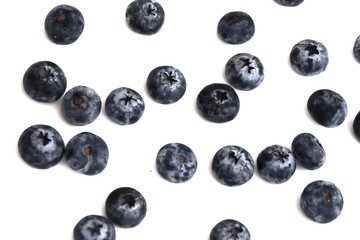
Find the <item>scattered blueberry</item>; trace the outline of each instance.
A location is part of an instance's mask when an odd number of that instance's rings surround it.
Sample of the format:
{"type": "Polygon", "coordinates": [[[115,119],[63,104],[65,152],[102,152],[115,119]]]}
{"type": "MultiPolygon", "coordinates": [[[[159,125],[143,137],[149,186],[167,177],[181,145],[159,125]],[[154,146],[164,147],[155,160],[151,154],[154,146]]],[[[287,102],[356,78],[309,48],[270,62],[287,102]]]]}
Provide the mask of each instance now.
{"type": "Polygon", "coordinates": [[[240,11],[234,11],[226,13],[219,21],[217,28],[217,32],[219,36],[225,43],[234,44],[242,44],[250,40],[253,36],[255,32],[255,27],[254,22],[250,15],[244,12],[240,11]]]}
{"type": "Polygon", "coordinates": [[[261,151],[257,158],[257,165],[258,171],[261,177],[268,182],[277,184],[286,182],[292,177],[296,169],[296,160],[291,150],[284,146],[276,144],[267,147],[261,151]]]}
{"type": "Polygon", "coordinates": [[[232,145],[228,145],[223,147],[218,150],[213,158],[212,163],[212,170],[214,174],[221,183],[228,186],[236,186],[241,185],[249,181],[252,177],[254,173],[254,162],[252,157],[249,152],[242,148],[238,146],[232,145]]]}
{"type": "Polygon", "coordinates": [[[339,188],[333,183],[328,181],[321,180],[317,180],[308,184],[304,189],[301,195],[300,200],[300,204],[301,208],[306,216],[315,222],[320,223],[328,223],[336,219],[340,215],[343,208],[344,200],[341,192],[339,188]]]}
{"type": "Polygon", "coordinates": [[[72,137],[66,145],[65,150],[65,158],[70,167],[75,170],[79,172],[83,173],[87,175],[94,175],[98,174],[104,170],[107,164],[109,156],[109,151],[106,142],[102,138],[97,135],[90,132],[81,132],[72,137]]]}
{"type": "Polygon", "coordinates": [[[156,33],[160,30],[163,25],[165,18],[165,13],[163,7],[157,1],[153,0],[135,0],[129,4],[126,10],[126,20],[129,27],[134,31],[141,34],[146,35],[151,35],[156,33]]]}
{"type": "Polygon", "coordinates": [[[238,96],[235,90],[229,85],[221,83],[214,83],[206,86],[200,91],[197,97],[197,107],[201,115],[207,120],[211,122],[218,123],[222,123],[230,121],[234,119],[237,115],[239,111],[240,107],[240,101],[238,96]]]}
{"type": "Polygon", "coordinates": [[[348,111],[347,104],[344,98],[338,93],[328,89],[320,89],[311,94],[311,95],[308,99],[307,104],[307,108],[310,115],[317,123],[325,127],[331,128],[341,125],[344,121],[347,115],[348,111]]]}
{"type": "Polygon", "coordinates": [[[80,219],[80,220],[75,226],[73,230],[73,232],[74,240],[115,240],[116,238],[116,232],[114,224],[108,219],[106,217],[99,215],[88,215],[80,219]]]}
{"type": "Polygon", "coordinates": [[[81,126],[86,125],[91,123],[100,115],[102,103],[100,97],[93,89],[86,86],[76,86],[66,92],[62,99],[61,106],[62,113],[64,117],[67,122],[74,125],[81,126]]]}
{"type": "Polygon", "coordinates": [[[66,45],[71,44],[77,40],[83,32],[84,26],[84,19],[82,13],[78,9],[73,6],[63,4],[54,7],[48,14],[45,19],[45,30],[48,37],[52,42],[61,45],[66,45]]]}
{"type": "Polygon", "coordinates": [[[136,226],[140,224],[146,215],[147,209],[147,205],[145,199],[141,193],[135,189],[128,187],[121,187],[112,191],[108,196],[105,203],[105,209],[107,217],[116,225],[123,228],[131,228],[136,226]]]}
{"type": "Polygon", "coordinates": [[[112,91],[108,96],[105,102],[105,111],[107,116],[114,122],[120,125],[127,125],[132,124],[136,122],[140,119],[144,112],[145,108],[145,104],[143,99],[139,93],[134,90],[130,88],[125,87],[121,87],[112,91]]]}
{"type": "Polygon", "coordinates": [[[32,64],[25,72],[23,78],[23,87],[27,95],[34,100],[41,102],[53,102],[59,99],[64,93],[66,89],[67,85],[67,80],[65,75],[62,69],[56,64],[52,62],[48,61],[39,61],[32,64]]]}
{"type": "Polygon", "coordinates": [[[356,115],[353,121],[352,127],[356,138],[360,141],[360,110],[356,115]]]}
{"type": "Polygon", "coordinates": [[[300,165],[309,170],[314,170],[320,168],[324,164],[326,159],[326,155],[325,151],[323,147],[319,141],[314,135],[310,133],[305,132],[297,135],[293,140],[291,146],[294,157],[295,156],[296,160],[300,165]]]}
{"type": "Polygon", "coordinates": [[[180,70],[172,66],[160,66],[153,69],[149,74],[147,78],[147,84],[146,82],[147,89],[151,97],[157,102],[164,104],[168,104],[176,102],[183,96],[186,90],[186,81],[184,76],[180,70]]]}
{"type": "Polygon", "coordinates": [[[225,219],[216,224],[212,229],[210,233],[210,240],[250,240],[251,238],[250,233],[246,226],[240,222],[236,220],[232,219],[225,219]]]}
{"type": "Polygon", "coordinates": [[[179,143],[169,143],[160,148],[157,154],[156,159],[156,167],[158,172],[162,177],[170,182],[175,183],[180,183],[185,182],[191,179],[194,175],[197,169],[197,159],[193,151],[187,146],[183,144],[179,143]]]}
{"type": "Polygon", "coordinates": [[[360,61],[360,34],[356,39],[354,43],[353,49],[353,53],[355,58],[359,63],[360,61]]]}
{"type": "Polygon", "coordinates": [[[49,125],[37,124],[29,127],[23,131],[18,140],[18,150],[21,157],[26,163],[35,168],[42,169],[47,169],[54,166],[59,163],[62,159],[64,155],[65,151],[65,145],[62,137],[58,131],[49,125]]]}
{"type": "Polygon", "coordinates": [[[292,7],[300,5],[304,0],[274,0],[278,3],[284,6],[287,6],[292,7]]]}
{"type": "Polygon", "coordinates": [[[264,68],[259,58],[253,55],[246,53],[238,53],[229,59],[225,66],[225,76],[231,86],[239,90],[252,90],[257,87],[261,84],[264,78],[264,68]]]}
{"type": "Polygon", "coordinates": [[[295,44],[292,49],[290,53],[290,62],[293,69],[299,74],[305,76],[310,76],[317,75],[326,70],[327,66],[329,62],[328,52],[325,46],[321,43],[317,41],[310,39],[305,39],[295,44]]]}

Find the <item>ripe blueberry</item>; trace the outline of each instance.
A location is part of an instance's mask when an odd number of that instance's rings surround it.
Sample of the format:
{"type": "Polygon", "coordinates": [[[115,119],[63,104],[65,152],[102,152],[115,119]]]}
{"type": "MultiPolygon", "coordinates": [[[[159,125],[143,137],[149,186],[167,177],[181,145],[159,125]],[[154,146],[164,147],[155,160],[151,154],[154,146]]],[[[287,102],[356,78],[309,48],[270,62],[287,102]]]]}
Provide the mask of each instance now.
{"type": "Polygon", "coordinates": [[[360,61],[360,34],[356,39],[353,46],[353,53],[355,58],[359,63],[360,61]]]}
{"type": "Polygon", "coordinates": [[[210,240],[250,240],[251,238],[250,233],[247,227],[242,223],[236,220],[232,219],[224,219],[216,224],[212,229],[210,233],[210,240]]]}
{"type": "Polygon", "coordinates": [[[74,240],[115,240],[116,238],[116,232],[114,224],[108,219],[106,217],[99,215],[88,215],[80,219],[80,220],[74,227],[73,232],[74,240]]]}
{"type": "Polygon", "coordinates": [[[360,141],[360,110],[356,115],[353,121],[352,127],[356,138],[360,141]]]}
{"type": "Polygon", "coordinates": [[[304,0],[274,0],[278,3],[284,6],[288,6],[291,7],[300,5],[304,0]]]}

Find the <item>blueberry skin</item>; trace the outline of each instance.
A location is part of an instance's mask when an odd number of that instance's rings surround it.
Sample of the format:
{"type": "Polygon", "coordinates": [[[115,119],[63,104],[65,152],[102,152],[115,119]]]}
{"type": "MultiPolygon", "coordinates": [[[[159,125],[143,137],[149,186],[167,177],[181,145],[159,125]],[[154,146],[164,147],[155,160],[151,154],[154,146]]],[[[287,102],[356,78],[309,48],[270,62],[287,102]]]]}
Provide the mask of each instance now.
{"type": "Polygon", "coordinates": [[[86,86],[76,86],[66,92],[62,99],[61,104],[61,110],[64,117],[67,122],[73,125],[79,126],[83,126],[92,123],[100,115],[102,103],[100,97],[93,89],[86,86]]]}
{"type": "Polygon", "coordinates": [[[353,46],[353,53],[355,58],[359,63],[360,61],[360,34],[356,39],[353,46]]]}
{"type": "Polygon", "coordinates": [[[229,59],[225,66],[225,76],[230,85],[235,88],[239,90],[249,91],[254,89],[260,85],[263,81],[264,77],[264,68],[259,58],[253,55],[246,53],[238,53],[229,59]]]}
{"type": "Polygon", "coordinates": [[[310,115],[317,123],[325,127],[331,128],[336,127],[342,124],[346,118],[348,111],[347,103],[343,97],[338,93],[328,89],[320,89],[311,94],[307,102],[307,108],[310,115]]]}
{"type": "Polygon", "coordinates": [[[116,238],[116,232],[114,224],[108,219],[106,217],[99,215],[88,215],[80,219],[80,220],[74,227],[73,232],[74,240],[115,240],[116,238]]]}
{"type": "Polygon", "coordinates": [[[160,66],[153,69],[149,74],[147,78],[146,86],[149,93],[153,100],[162,104],[170,104],[176,102],[182,98],[186,90],[186,81],[184,76],[180,70],[172,66],[160,66]]]}
{"type": "Polygon", "coordinates": [[[82,173],[86,175],[95,175],[101,173],[105,168],[107,164],[109,157],[109,151],[108,147],[106,143],[102,138],[97,135],[90,132],[81,132],[72,137],[66,145],[65,150],[65,157],[66,161],[70,167],[74,170],[82,173]]]}
{"type": "Polygon", "coordinates": [[[325,46],[321,43],[317,41],[310,39],[305,39],[295,44],[292,49],[290,53],[290,62],[293,69],[299,74],[305,76],[312,76],[317,75],[321,73],[326,70],[329,60],[328,52],[325,46]]]}
{"type": "Polygon", "coordinates": [[[309,170],[315,170],[321,167],[325,162],[326,158],[326,154],[324,149],[319,140],[311,133],[304,132],[297,135],[293,140],[291,146],[292,152],[296,159],[297,163],[298,163],[305,168],[309,170]]]}
{"type": "Polygon", "coordinates": [[[257,166],[260,177],[267,181],[267,182],[272,183],[278,184],[283,183],[287,181],[292,177],[295,172],[296,168],[296,160],[291,150],[284,146],[279,145],[275,144],[264,148],[260,153],[257,158],[257,166]]]}
{"type": "Polygon", "coordinates": [[[165,19],[165,13],[163,7],[157,1],[153,0],[135,0],[129,4],[126,10],[126,14],[125,15],[128,26],[135,32],[145,35],[152,35],[156,33],[160,30],[164,23],[165,19]]]}
{"type": "Polygon", "coordinates": [[[63,4],[56,6],[50,10],[45,19],[45,31],[48,37],[53,43],[61,45],[68,45],[73,43],[79,38],[83,31],[84,27],[84,18],[82,14],[78,9],[73,6],[63,4]]]}
{"type": "Polygon", "coordinates": [[[47,169],[54,166],[59,163],[62,159],[64,155],[65,151],[65,145],[62,137],[56,129],[51,126],[42,124],[37,124],[29,127],[23,131],[18,140],[18,150],[21,157],[24,161],[32,167],[39,169],[47,169]]]}
{"type": "Polygon", "coordinates": [[[255,25],[253,20],[250,15],[244,12],[240,11],[234,11],[226,13],[219,21],[217,28],[217,32],[220,39],[226,43],[231,44],[242,44],[250,40],[253,36],[255,32],[255,25]]]}
{"type": "Polygon", "coordinates": [[[236,220],[232,219],[224,219],[215,225],[212,229],[210,233],[210,240],[250,240],[251,238],[250,233],[247,227],[242,223],[236,220]]]}
{"type": "Polygon", "coordinates": [[[358,141],[360,141],[360,110],[356,115],[353,121],[352,128],[353,128],[353,132],[358,141]]]}
{"type": "Polygon", "coordinates": [[[29,66],[25,72],[23,78],[23,87],[27,95],[34,100],[47,103],[56,101],[63,95],[66,89],[67,85],[67,79],[62,69],[56,64],[50,61],[38,61],[29,66]]]}
{"type": "Polygon", "coordinates": [[[301,4],[304,0],[275,0],[275,2],[279,3],[281,5],[291,7],[297,6],[301,4]]]}
{"type": "Polygon", "coordinates": [[[108,196],[105,203],[105,209],[107,217],[116,225],[123,228],[132,228],[138,225],[142,222],[146,215],[147,209],[147,205],[144,196],[140,192],[133,188],[129,187],[121,187],[112,191],[108,196]]]}
{"type": "Polygon", "coordinates": [[[341,214],[343,207],[344,201],[343,196],[339,188],[333,183],[328,181],[321,180],[317,180],[310,183],[306,186],[301,194],[300,199],[300,206],[306,216],[313,221],[319,223],[328,223],[334,220],[341,214]]]}
{"type": "Polygon", "coordinates": [[[105,102],[105,111],[110,120],[120,125],[127,125],[132,124],[138,121],[142,116],[144,112],[145,108],[145,104],[143,99],[141,95],[133,89],[125,87],[121,87],[112,91],[108,96],[105,102]]]}
{"type": "Polygon", "coordinates": [[[193,177],[196,172],[197,168],[197,159],[193,151],[187,146],[181,143],[169,143],[160,148],[157,154],[156,159],[156,166],[157,170],[161,177],[170,182],[175,183],[180,183],[185,182],[189,180],[193,177]]]}
{"type": "Polygon", "coordinates": [[[223,184],[227,186],[238,186],[243,184],[249,181],[252,177],[254,173],[254,162],[252,157],[249,152],[242,148],[238,146],[234,145],[228,145],[219,149],[214,156],[212,162],[212,170],[217,179],[223,184]]]}
{"type": "Polygon", "coordinates": [[[204,87],[199,93],[197,97],[197,108],[201,115],[207,120],[211,122],[218,123],[223,123],[228,122],[234,119],[237,115],[240,109],[240,101],[238,96],[234,89],[229,85],[221,83],[213,83],[204,87]]]}

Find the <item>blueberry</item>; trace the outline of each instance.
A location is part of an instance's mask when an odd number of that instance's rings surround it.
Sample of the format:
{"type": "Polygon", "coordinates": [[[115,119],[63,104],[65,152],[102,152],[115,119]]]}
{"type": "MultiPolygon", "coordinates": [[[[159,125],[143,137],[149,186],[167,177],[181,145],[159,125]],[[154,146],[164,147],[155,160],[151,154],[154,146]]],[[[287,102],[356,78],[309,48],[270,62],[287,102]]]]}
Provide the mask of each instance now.
{"type": "Polygon", "coordinates": [[[116,232],[114,224],[108,219],[106,217],[99,215],[88,215],[80,219],[80,220],[75,226],[73,230],[73,232],[74,240],[115,240],[116,238],[116,232]]]}
{"type": "Polygon", "coordinates": [[[197,169],[197,159],[193,151],[187,146],[181,143],[169,143],[160,148],[157,154],[156,159],[156,166],[157,170],[161,177],[173,183],[180,183],[185,182],[191,179],[194,175],[197,169]]]}
{"type": "Polygon", "coordinates": [[[312,93],[308,99],[307,104],[307,108],[310,115],[317,123],[325,127],[331,128],[341,125],[344,121],[347,115],[348,111],[347,104],[344,98],[338,93],[328,89],[321,89],[312,93]]]}
{"type": "Polygon", "coordinates": [[[78,9],[73,6],[63,4],[56,6],[50,10],[45,19],[45,31],[49,39],[54,43],[61,45],[66,45],[74,43],[78,39],[82,33],[84,28],[84,19],[82,13],[78,9]]]}
{"type": "Polygon", "coordinates": [[[121,87],[112,91],[108,96],[105,102],[105,111],[107,116],[114,122],[120,125],[127,125],[132,124],[136,122],[140,119],[144,112],[145,108],[145,104],[143,99],[139,93],[134,90],[130,88],[125,87],[121,87]]]}
{"type": "Polygon", "coordinates": [[[140,224],[146,215],[147,209],[147,205],[145,199],[141,193],[135,189],[130,187],[121,187],[112,191],[108,196],[105,203],[105,209],[107,217],[116,225],[123,228],[131,228],[136,226],[140,224]]]}
{"type": "Polygon", "coordinates": [[[301,194],[300,199],[300,206],[306,216],[313,221],[319,223],[328,223],[336,219],[340,215],[343,208],[344,200],[341,192],[339,188],[333,183],[328,181],[321,180],[317,180],[310,183],[306,186],[301,194]]]}
{"type": "Polygon", "coordinates": [[[360,61],[360,34],[356,39],[353,46],[353,53],[355,58],[359,63],[360,61]]]}
{"type": "Polygon", "coordinates": [[[172,66],[160,66],[153,69],[149,74],[147,80],[146,86],[149,93],[152,98],[157,102],[164,104],[168,104],[176,102],[183,96],[186,90],[186,81],[184,76],[180,70],[172,66]]]}
{"type": "Polygon", "coordinates": [[[314,170],[320,168],[324,164],[326,159],[326,155],[325,151],[323,147],[317,138],[311,133],[304,132],[297,135],[293,140],[291,146],[292,151],[295,158],[297,162],[305,168],[309,170],[314,170]]]}
{"type": "Polygon", "coordinates": [[[268,182],[277,184],[286,182],[292,177],[296,169],[296,160],[291,150],[284,146],[279,145],[275,144],[264,148],[260,153],[257,158],[257,166],[260,177],[268,182]]]}
{"type": "Polygon", "coordinates": [[[18,140],[18,150],[21,157],[26,163],[35,168],[42,169],[47,169],[54,166],[59,163],[62,159],[64,155],[65,151],[65,145],[62,137],[58,131],[54,128],[48,125],[41,124],[37,124],[29,127],[23,131],[18,140]]]}
{"type": "Polygon", "coordinates": [[[210,240],[250,240],[251,238],[250,233],[247,227],[242,223],[236,220],[232,219],[224,219],[216,224],[212,229],[210,233],[210,240]]]}
{"type": "Polygon", "coordinates": [[[65,158],[70,167],[75,170],[79,172],[83,173],[87,175],[94,175],[98,174],[104,170],[107,164],[109,156],[109,151],[106,142],[102,138],[97,135],[90,132],[81,132],[72,137],[66,145],[65,150],[65,158]]]}
{"type": "Polygon", "coordinates": [[[101,105],[102,105],[100,97],[93,89],[86,86],[76,86],[66,92],[62,99],[61,106],[62,113],[64,117],[67,122],[73,125],[81,126],[89,124],[93,122],[99,115],[101,111],[101,105]]]}
{"type": "Polygon", "coordinates": [[[234,119],[237,115],[239,111],[240,107],[240,101],[238,96],[234,89],[229,85],[221,83],[214,83],[206,86],[200,91],[197,97],[197,107],[201,115],[207,120],[211,122],[217,123],[221,123],[228,122],[234,119]]]}
{"type": "Polygon", "coordinates": [[[160,30],[163,25],[165,18],[165,13],[163,7],[157,1],[153,0],[135,0],[129,4],[126,10],[126,21],[129,27],[135,32],[145,35],[151,35],[156,33],[160,30]]]}
{"type": "Polygon", "coordinates": [[[217,28],[217,32],[221,40],[222,40],[226,43],[233,44],[242,44],[250,40],[253,36],[255,32],[255,27],[254,22],[250,15],[244,12],[240,11],[233,11],[227,13],[219,20],[217,28]]]}
{"type": "Polygon", "coordinates": [[[353,129],[353,133],[354,133],[356,138],[360,141],[360,110],[356,115],[353,121],[352,127],[353,129]]]}
{"type": "Polygon", "coordinates": [[[263,82],[264,76],[264,68],[259,58],[253,55],[246,53],[238,53],[229,59],[225,66],[225,76],[230,85],[235,88],[239,90],[252,90],[259,86],[263,82]]]}
{"type": "Polygon", "coordinates": [[[232,145],[228,145],[219,149],[214,156],[212,162],[212,170],[217,179],[223,184],[229,186],[236,186],[241,185],[249,181],[252,177],[254,173],[254,162],[252,157],[249,152],[242,148],[238,146],[232,145]]]}
{"type": "Polygon", "coordinates": [[[67,85],[67,80],[65,75],[62,69],[56,64],[50,61],[38,61],[29,66],[25,72],[23,78],[23,87],[27,95],[34,100],[41,102],[53,102],[59,99],[64,93],[66,89],[67,85]]]}
{"type": "Polygon", "coordinates": [[[278,3],[284,6],[288,6],[291,7],[300,5],[304,0],[274,0],[278,3]]]}
{"type": "Polygon", "coordinates": [[[329,62],[328,52],[325,46],[321,43],[317,41],[310,39],[305,39],[295,44],[292,49],[290,53],[290,62],[293,69],[299,74],[305,76],[312,76],[317,75],[326,70],[327,66],[329,62]]]}

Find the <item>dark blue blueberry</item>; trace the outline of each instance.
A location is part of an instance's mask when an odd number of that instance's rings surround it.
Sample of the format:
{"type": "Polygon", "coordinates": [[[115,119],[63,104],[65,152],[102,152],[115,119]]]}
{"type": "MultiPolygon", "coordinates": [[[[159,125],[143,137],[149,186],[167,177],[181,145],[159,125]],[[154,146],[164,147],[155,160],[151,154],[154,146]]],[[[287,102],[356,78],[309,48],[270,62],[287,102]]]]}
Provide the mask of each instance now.
{"type": "Polygon", "coordinates": [[[240,222],[236,220],[232,219],[225,219],[216,224],[212,229],[210,233],[210,240],[250,240],[251,238],[250,233],[246,226],[240,222]]]}
{"type": "Polygon", "coordinates": [[[264,76],[264,68],[259,58],[253,55],[246,53],[238,53],[229,59],[225,66],[225,76],[230,85],[235,88],[239,90],[252,90],[259,86],[263,82],[264,76]]]}
{"type": "Polygon", "coordinates": [[[197,107],[201,115],[207,120],[211,122],[218,123],[222,123],[230,121],[234,119],[237,115],[239,111],[240,107],[240,101],[238,96],[234,89],[230,85],[219,83],[214,83],[206,86],[200,91],[197,97],[197,107]]]}
{"type": "Polygon", "coordinates": [[[360,110],[356,115],[354,119],[353,120],[352,129],[353,127],[353,133],[354,133],[356,138],[360,141],[360,110]]]}
{"type": "Polygon", "coordinates": [[[134,31],[141,34],[146,35],[151,35],[156,33],[160,30],[163,25],[165,18],[165,13],[163,8],[157,1],[153,0],[135,0],[129,4],[126,10],[126,20],[129,27],[134,31]]]}
{"type": "Polygon", "coordinates": [[[304,0],[274,0],[278,3],[284,6],[287,6],[292,7],[300,5],[304,0]]]}
{"type": "Polygon", "coordinates": [[[186,81],[184,76],[180,70],[172,66],[160,66],[153,69],[149,74],[147,78],[147,84],[146,82],[147,89],[151,97],[157,102],[164,104],[168,104],[176,102],[183,96],[186,90],[186,81]]]}
{"type": "Polygon", "coordinates": [[[254,173],[254,162],[252,157],[249,152],[242,148],[238,146],[233,145],[229,145],[223,147],[217,151],[212,161],[212,170],[217,179],[223,184],[229,186],[236,186],[241,185],[249,181],[252,177],[254,173]]]}
{"type": "Polygon", "coordinates": [[[260,177],[267,181],[267,182],[272,183],[278,184],[283,183],[287,181],[292,177],[295,172],[296,168],[296,160],[291,150],[284,146],[279,145],[275,144],[267,147],[261,151],[257,158],[257,166],[260,177]]]}
{"type": "Polygon", "coordinates": [[[328,52],[325,46],[321,43],[317,41],[309,39],[305,39],[295,44],[292,49],[290,53],[290,62],[293,69],[299,74],[305,76],[310,76],[317,75],[326,70],[327,66],[329,62],[328,52]]]}
{"type": "Polygon", "coordinates": [[[291,146],[294,157],[295,156],[296,160],[300,165],[309,170],[314,170],[320,168],[324,164],[326,159],[326,155],[325,151],[323,147],[317,138],[312,134],[305,132],[297,135],[293,140],[291,146]]]}
{"type": "Polygon", "coordinates": [[[74,42],[79,38],[83,31],[84,27],[84,19],[82,13],[78,9],[73,6],[63,4],[55,6],[53,9],[50,10],[45,19],[45,31],[49,39],[54,43],[61,45],[66,45],[70,44],[74,42]]]}
{"type": "Polygon", "coordinates": [[[116,232],[114,224],[108,219],[106,217],[99,215],[88,215],[80,219],[80,220],[75,226],[73,230],[73,232],[74,240],[115,240],[116,238],[116,232]]]}
{"type": "Polygon", "coordinates": [[[48,125],[38,124],[29,127],[23,131],[18,140],[18,150],[21,157],[26,163],[35,168],[42,169],[47,169],[54,166],[59,163],[62,159],[64,155],[65,151],[65,145],[62,137],[57,130],[48,125]]]}
{"type": "Polygon", "coordinates": [[[158,172],[162,177],[170,182],[175,183],[180,183],[185,182],[191,179],[194,175],[197,169],[197,159],[193,151],[187,146],[183,144],[179,143],[170,143],[163,146],[158,152],[156,158],[156,167],[158,172]]]}
{"type": "Polygon", "coordinates": [[[146,215],[147,209],[147,205],[145,199],[141,193],[135,189],[128,187],[121,187],[112,191],[108,196],[105,203],[105,209],[107,217],[116,225],[123,228],[131,228],[136,226],[140,224],[146,215]]]}
{"type": "Polygon", "coordinates": [[[136,122],[140,119],[144,112],[145,108],[145,104],[143,99],[139,93],[134,90],[130,88],[125,87],[121,87],[112,91],[108,96],[105,102],[105,111],[107,116],[114,122],[120,125],[127,125],[132,124],[136,122]]]}
{"type": "Polygon", "coordinates": [[[65,152],[65,158],[70,167],[75,170],[79,172],[83,173],[87,175],[94,175],[98,174],[104,170],[107,164],[109,156],[109,151],[106,142],[102,138],[97,135],[90,132],[81,132],[72,137],[66,145],[65,152]]]}
{"type": "Polygon", "coordinates": [[[311,95],[308,99],[307,104],[307,108],[310,115],[317,123],[325,127],[331,128],[341,125],[344,121],[347,115],[348,111],[347,104],[344,98],[338,93],[328,89],[320,89],[311,94],[311,95]]]}
{"type": "Polygon", "coordinates": [[[52,62],[48,61],[39,61],[32,64],[25,72],[23,79],[23,86],[25,91],[29,97],[37,101],[42,102],[53,102],[59,99],[64,93],[66,89],[67,85],[67,80],[65,75],[62,69],[56,64],[52,62]]]}
{"type": "Polygon", "coordinates": [[[343,207],[344,202],[342,194],[339,188],[333,183],[328,181],[321,180],[317,180],[308,184],[304,189],[301,195],[300,200],[300,206],[304,213],[307,217],[315,222],[320,223],[328,223],[334,220],[341,214],[343,207]]]}
{"type": "Polygon", "coordinates": [[[353,53],[355,58],[359,63],[360,61],[360,34],[356,39],[353,46],[353,53]]]}
{"type": "Polygon", "coordinates": [[[255,27],[254,22],[250,15],[244,12],[240,11],[233,11],[227,13],[219,20],[217,28],[217,32],[221,40],[222,40],[226,43],[233,44],[242,44],[250,40],[253,36],[255,32],[255,27]]]}
{"type": "Polygon", "coordinates": [[[61,106],[62,113],[64,117],[67,122],[74,125],[81,126],[89,124],[93,122],[99,115],[101,111],[102,102],[99,96],[93,89],[86,86],[76,86],[66,92],[62,99],[61,106]]]}

